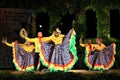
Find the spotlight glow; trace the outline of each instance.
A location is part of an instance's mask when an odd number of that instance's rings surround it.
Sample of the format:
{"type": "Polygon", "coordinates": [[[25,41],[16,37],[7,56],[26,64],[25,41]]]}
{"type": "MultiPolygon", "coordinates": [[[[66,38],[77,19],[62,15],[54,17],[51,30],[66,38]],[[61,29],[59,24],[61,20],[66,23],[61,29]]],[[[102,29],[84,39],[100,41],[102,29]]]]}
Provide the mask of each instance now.
{"type": "Polygon", "coordinates": [[[43,25],[39,25],[40,29],[42,26],[43,25]]]}

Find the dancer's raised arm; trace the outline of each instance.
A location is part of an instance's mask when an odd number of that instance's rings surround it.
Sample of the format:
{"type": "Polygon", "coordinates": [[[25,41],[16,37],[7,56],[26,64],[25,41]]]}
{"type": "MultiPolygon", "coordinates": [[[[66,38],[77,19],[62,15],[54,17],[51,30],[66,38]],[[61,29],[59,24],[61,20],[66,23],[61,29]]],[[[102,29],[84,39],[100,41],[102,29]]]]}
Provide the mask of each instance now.
{"type": "Polygon", "coordinates": [[[1,42],[7,45],[7,46],[12,47],[13,46],[12,43],[8,43],[7,40],[7,38],[3,38],[1,42]]]}

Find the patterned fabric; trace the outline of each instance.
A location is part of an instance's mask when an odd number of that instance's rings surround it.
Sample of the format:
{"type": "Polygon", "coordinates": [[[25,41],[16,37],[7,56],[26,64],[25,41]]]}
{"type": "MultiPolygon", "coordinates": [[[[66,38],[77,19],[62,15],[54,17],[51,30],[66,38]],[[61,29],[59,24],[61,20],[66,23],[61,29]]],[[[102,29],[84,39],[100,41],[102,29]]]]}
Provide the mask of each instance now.
{"type": "Polygon", "coordinates": [[[75,30],[70,30],[69,32],[65,37],[62,44],[53,45],[51,44],[42,43],[42,47],[41,50],[42,48],[40,55],[42,64],[46,66],[51,70],[49,71],[60,71],[58,70],[62,71],[66,71],[71,69],[76,62],[78,58],[77,57],[76,53],[77,53],[75,45],[75,35],[76,35],[74,31],[75,30]],[[72,38],[74,39],[71,39],[72,38]]]}
{"type": "Polygon", "coordinates": [[[116,46],[115,43],[112,43],[112,44],[108,46],[101,51],[96,51],[92,52],[92,55],[90,51],[86,51],[86,56],[85,61],[86,65],[90,68],[89,69],[93,68],[95,70],[106,70],[110,69],[113,65],[115,60],[114,55],[116,54],[115,49],[116,46]]]}
{"type": "Polygon", "coordinates": [[[13,53],[14,51],[13,56],[13,63],[14,63],[17,70],[22,71],[33,71],[34,69],[34,55],[33,57],[34,53],[35,52],[27,52],[21,47],[17,44],[14,44],[14,49],[13,53]]]}

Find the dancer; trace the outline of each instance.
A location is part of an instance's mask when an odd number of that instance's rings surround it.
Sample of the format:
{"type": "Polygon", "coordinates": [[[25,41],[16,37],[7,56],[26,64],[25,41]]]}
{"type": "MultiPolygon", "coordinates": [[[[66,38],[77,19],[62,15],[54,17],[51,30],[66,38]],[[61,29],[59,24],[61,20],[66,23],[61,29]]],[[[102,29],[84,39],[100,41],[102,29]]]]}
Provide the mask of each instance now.
{"type": "Polygon", "coordinates": [[[41,42],[45,42],[46,41],[47,42],[49,40],[46,40],[47,38],[42,39],[42,32],[38,32],[38,36],[37,34],[38,37],[33,38],[29,38],[27,34],[27,32],[23,27],[20,31],[20,36],[28,41],[33,42],[34,42],[35,46],[35,50],[34,59],[34,70],[37,71],[39,70],[40,66],[40,60],[39,55],[41,47],[41,42]]]}
{"type": "Polygon", "coordinates": [[[83,43],[82,39],[84,38],[82,36],[79,41],[79,43],[81,47],[85,47],[85,54],[84,63],[85,63],[87,67],[92,68],[88,65],[92,65],[89,63],[89,56],[93,54],[92,53],[94,50],[94,44],[92,44],[92,40],[90,39],[88,39],[87,43],[83,43]]]}
{"type": "Polygon", "coordinates": [[[88,60],[87,64],[88,62],[88,67],[93,70],[106,70],[110,69],[113,65],[115,60],[114,56],[116,53],[115,47],[116,47],[115,43],[110,44],[112,45],[106,46],[102,43],[102,39],[101,38],[97,38],[96,41],[97,44],[94,45],[94,49],[91,55],[88,55],[88,60]]]}
{"type": "Polygon", "coordinates": [[[116,44],[114,43],[110,44],[112,45],[106,46],[102,43],[102,39],[100,38],[96,38],[96,43],[98,44],[95,45],[94,56],[92,58],[92,69],[97,70],[107,70],[111,68],[113,66],[115,59],[114,55],[116,54],[116,44]]]}
{"type": "Polygon", "coordinates": [[[76,42],[75,41],[76,37],[76,33],[75,33],[74,29],[71,29],[67,35],[66,36],[60,33],[62,32],[59,30],[60,29],[56,27],[54,30],[52,35],[48,37],[45,37],[49,39],[46,39],[53,42],[53,44],[49,43],[44,43],[43,41],[40,52],[41,61],[43,65],[48,67],[52,73],[52,71],[67,71],[71,69],[72,69],[72,68],[78,59],[77,54],[76,48],[75,46],[76,42]]]}
{"type": "Polygon", "coordinates": [[[34,56],[33,58],[34,52],[33,53],[34,47],[30,42],[26,41],[25,44],[19,44],[18,40],[16,39],[15,38],[14,42],[10,43],[7,42],[7,40],[2,40],[2,42],[8,46],[13,48],[13,62],[15,66],[15,68],[19,71],[33,71],[34,69],[34,61],[33,63],[34,59],[34,56]]]}

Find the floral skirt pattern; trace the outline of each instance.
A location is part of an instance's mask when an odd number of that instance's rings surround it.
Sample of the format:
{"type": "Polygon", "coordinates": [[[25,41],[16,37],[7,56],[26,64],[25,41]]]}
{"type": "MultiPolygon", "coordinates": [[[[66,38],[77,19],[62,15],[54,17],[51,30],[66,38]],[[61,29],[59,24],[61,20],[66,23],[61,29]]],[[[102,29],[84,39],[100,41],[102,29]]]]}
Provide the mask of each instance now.
{"type": "Polygon", "coordinates": [[[33,71],[34,69],[34,52],[26,52],[23,48],[16,44],[14,47],[13,56],[13,63],[14,63],[17,70],[22,71],[33,71]]]}
{"type": "Polygon", "coordinates": [[[106,70],[110,69],[113,65],[115,61],[114,55],[116,54],[115,47],[116,49],[116,47],[115,43],[112,43],[112,44],[108,46],[104,49],[101,51],[95,51],[91,53],[93,54],[90,54],[90,51],[86,51],[85,61],[86,65],[90,68],[88,69],[99,70],[106,70]]]}
{"type": "Polygon", "coordinates": [[[42,43],[41,54],[40,52],[41,61],[43,65],[48,67],[50,70],[51,71],[60,71],[58,70],[62,71],[66,71],[71,69],[74,65],[78,59],[77,54],[77,53],[75,45],[75,35],[76,35],[74,30],[70,30],[69,32],[65,37],[62,44],[53,45],[51,44],[42,43]]]}

